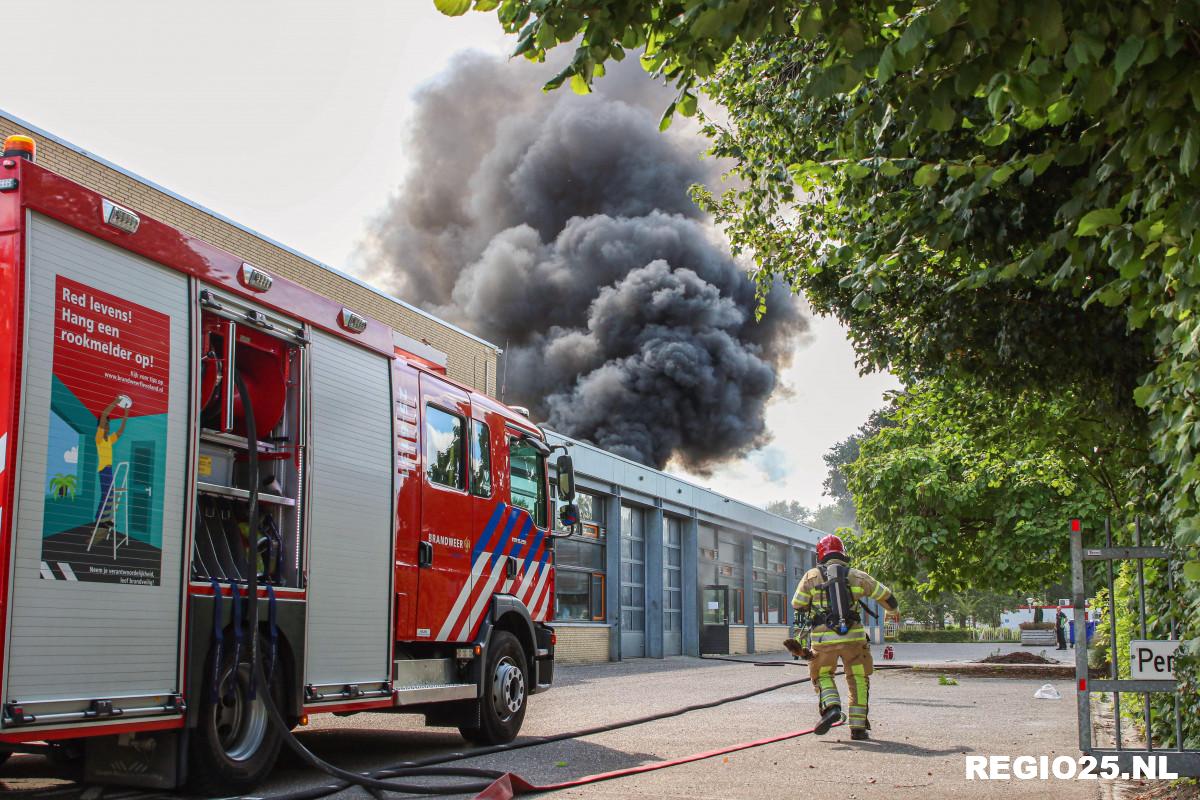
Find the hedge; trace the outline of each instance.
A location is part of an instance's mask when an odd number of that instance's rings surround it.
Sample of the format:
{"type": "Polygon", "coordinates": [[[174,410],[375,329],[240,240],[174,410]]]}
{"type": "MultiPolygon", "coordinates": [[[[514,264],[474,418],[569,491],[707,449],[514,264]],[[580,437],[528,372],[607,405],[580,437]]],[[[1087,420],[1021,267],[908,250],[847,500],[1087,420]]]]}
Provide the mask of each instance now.
{"type": "Polygon", "coordinates": [[[898,642],[923,643],[974,643],[978,642],[969,631],[958,629],[944,629],[940,630],[899,630],[893,638],[898,642]]]}

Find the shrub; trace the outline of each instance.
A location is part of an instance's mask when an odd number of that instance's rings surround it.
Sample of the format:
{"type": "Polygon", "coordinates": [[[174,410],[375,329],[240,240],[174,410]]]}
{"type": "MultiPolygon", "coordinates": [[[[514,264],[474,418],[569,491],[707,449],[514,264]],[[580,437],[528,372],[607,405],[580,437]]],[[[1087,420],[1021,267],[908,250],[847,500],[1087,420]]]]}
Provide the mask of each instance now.
{"type": "Polygon", "coordinates": [[[955,628],[938,630],[898,630],[894,640],[898,642],[921,643],[965,643],[977,641],[972,630],[955,628]]]}

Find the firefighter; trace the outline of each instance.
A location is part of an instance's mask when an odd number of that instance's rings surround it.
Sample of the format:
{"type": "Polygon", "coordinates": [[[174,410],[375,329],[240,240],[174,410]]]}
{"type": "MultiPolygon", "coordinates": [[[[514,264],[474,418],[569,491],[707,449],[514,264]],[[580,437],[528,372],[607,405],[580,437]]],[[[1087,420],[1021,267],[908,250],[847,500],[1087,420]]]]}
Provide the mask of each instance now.
{"type": "Polygon", "coordinates": [[[799,637],[789,640],[788,650],[808,658],[813,688],[818,695],[820,719],[813,732],[821,736],[842,718],[841,700],[833,677],[840,659],[845,671],[850,701],[848,717],[852,740],[867,740],[870,726],[868,718],[869,677],[873,670],[872,656],[861,614],[863,600],[876,600],[887,610],[887,619],[898,620],[898,603],[889,589],[864,572],[850,568],[842,540],[833,534],[823,537],[817,544],[818,565],[807,572],[798,585],[792,604],[802,622],[800,628],[811,627],[811,649],[805,648],[799,637]]]}

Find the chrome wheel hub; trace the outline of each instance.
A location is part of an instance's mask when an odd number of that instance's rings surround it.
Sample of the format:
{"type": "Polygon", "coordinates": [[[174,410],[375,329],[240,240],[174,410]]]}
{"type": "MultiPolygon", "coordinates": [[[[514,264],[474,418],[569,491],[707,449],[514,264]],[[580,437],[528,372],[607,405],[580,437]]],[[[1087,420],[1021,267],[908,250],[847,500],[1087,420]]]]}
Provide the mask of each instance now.
{"type": "Polygon", "coordinates": [[[236,671],[228,670],[220,683],[220,696],[214,708],[216,733],[221,746],[228,758],[234,761],[243,761],[252,757],[258,750],[266,734],[268,719],[266,708],[261,696],[249,701],[249,667],[243,664],[236,671]]]}
{"type": "Polygon", "coordinates": [[[506,656],[499,661],[494,672],[492,683],[492,702],[495,710],[501,721],[507,721],[520,711],[524,704],[526,692],[524,676],[522,671],[511,658],[506,656]]]}

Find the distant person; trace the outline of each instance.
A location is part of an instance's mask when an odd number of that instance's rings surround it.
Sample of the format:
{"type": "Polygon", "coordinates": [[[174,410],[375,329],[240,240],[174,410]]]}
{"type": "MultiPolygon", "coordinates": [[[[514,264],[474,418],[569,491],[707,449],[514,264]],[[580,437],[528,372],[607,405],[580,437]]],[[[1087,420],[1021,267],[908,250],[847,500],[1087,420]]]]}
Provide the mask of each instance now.
{"type": "Polygon", "coordinates": [[[833,677],[840,659],[845,671],[850,701],[848,719],[852,740],[868,740],[870,725],[868,718],[869,678],[873,670],[873,660],[859,610],[860,601],[877,600],[886,610],[888,620],[899,620],[898,603],[888,588],[863,571],[850,568],[842,539],[835,535],[826,535],[817,544],[818,565],[804,574],[796,590],[792,604],[800,617],[806,617],[811,625],[811,651],[795,638],[785,643],[790,651],[808,658],[813,688],[818,693],[820,718],[813,732],[823,736],[842,716],[840,697],[833,677]]]}
{"type": "Polygon", "coordinates": [[[1067,616],[1061,606],[1057,608],[1055,623],[1057,643],[1057,650],[1067,650],[1067,616]]]}
{"type": "Polygon", "coordinates": [[[113,531],[115,518],[111,495],[113,479],[113,447],[123,434],[128,417],[127,412],[129,401],[124,395],[120,395],[104,408],[100,416],[95,436],[95,442],[98,456],[97,469],[100,491],[96,513],[95,522],[105,528],[104,540],[113,531]],[[121,420],[119,428],[115,432],[111,432],[110,415],[116,407],[121,407],[125,413],[121,420]]]}

